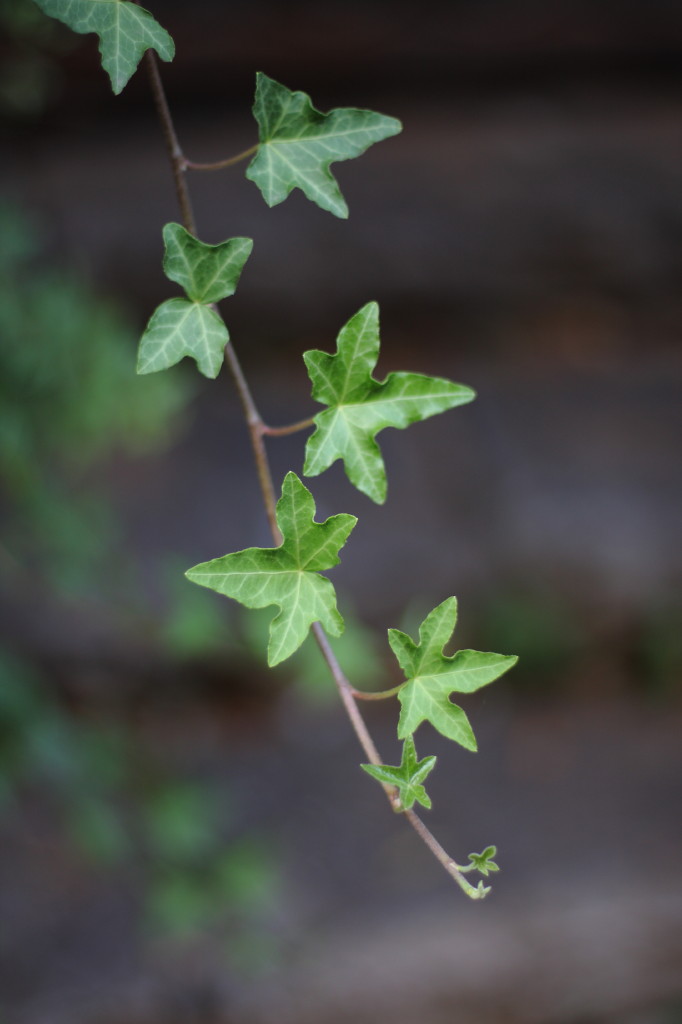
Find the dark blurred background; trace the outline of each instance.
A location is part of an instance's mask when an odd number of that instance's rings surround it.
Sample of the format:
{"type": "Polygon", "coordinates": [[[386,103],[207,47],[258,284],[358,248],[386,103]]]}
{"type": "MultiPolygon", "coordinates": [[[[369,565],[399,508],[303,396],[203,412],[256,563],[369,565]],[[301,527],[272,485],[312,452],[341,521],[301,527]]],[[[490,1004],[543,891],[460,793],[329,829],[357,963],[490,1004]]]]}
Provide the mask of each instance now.
{"type": "MultiPolygon", "coordinates": [[[[405,133],[334,169],[351,209],[346,223],[310,205],[298,191],[271,212],[240,169],[189,178],[202,238],[254,237],[254,253],[223,313],[265,419],[279,425],[314,413],[300,353],[313,346],[332,351],[338,329],[367,300],[379,300],[383,320],[380,376],[396,368],[447,376],[477,388],[476,403],[382,439],[390,496],[381,509],[350,487],[338,465],[311,484],[321,516],[345,510],[361,519],[333,577],[348,628],[338,650],[356,685],[383,687],[399,680],[383,637],[387,625],[414,630],[426,611],[454,592],[461,602],[456,644],[520,655],[510,676],[465,702],[480,743],[475,757],[421,728],[418,752],[439,754],[429,823],[456,859],[496,842],[502,869],[488,902],[470,906],[357,767],[361,757],[314,648],[270,673],[262,656],[270,613],[250,613],[183,580],[188,565],[269,539],[244,428],[230,380],[203,381],[188,364],[146,379],[133,376],[135,343],[155,304],[177,293],[161,272],[161,225],[179,215],[144,72],[115,99],[101,70],[94,37],[77,37],[23,0],[0,2],[2,159],[0,176],[0,1020],[4,1024],[245,1024],[389,1021],[393,1024],[678,1024],[682,1019],[682,885],[680,881],[681,570],[679,461],[682,299],[682,9],[677,1],[483,0],[445,4],[167,1],[153,12],[176,40],[177,60],[161,69],[185,152],[194,161],[221,159],[256,141],[250,110],[256,69],[310,94],[316,107],[363,106],[402,118],[405,133]]],[[[395,708],[380,705],[366,713],[386,760],[396,763],[395,708]]],[[[275,478],[303,465],[300,435],[270,443],[275,478]]]]}

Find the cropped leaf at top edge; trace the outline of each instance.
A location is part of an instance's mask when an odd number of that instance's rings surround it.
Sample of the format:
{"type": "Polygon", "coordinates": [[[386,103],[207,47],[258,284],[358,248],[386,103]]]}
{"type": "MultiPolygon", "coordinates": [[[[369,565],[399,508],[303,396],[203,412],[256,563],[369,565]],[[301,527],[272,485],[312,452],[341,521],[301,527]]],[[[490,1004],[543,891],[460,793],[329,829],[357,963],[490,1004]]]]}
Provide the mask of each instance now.
{"type": "Polygon", "coordinates": [[[471,693],[497,679],[517,662],[517,657],[462,649],[452,656],[443,655],[443,649],[452,636],[457,621],[457,600],[451,596],[431,611],[419,628],[419,643],[415,643],[408,635],[396,629],[388,629],[389,643],[408,681],[397,693],[402,708],[397,732],[400,739],[412,734],[423,721],[428,720],[439,732],[470,750],[477,750],[476,740],[465,712],[449,699],[451,692],[471,693]]]}
{"type": "Polygon", "coordinates": [[[152,315],[139,343],[137,367],[137,374],[145,374],[159,371],[173,366],[186,356],[193,357],[202,375],[214,379],[222,367],[224,348],[229,340],[228,330],[219,315],[208,306],[181,298],[175,298],[162,303],[152,315]]]}
{"type": "Polygon", "coordinates": [[[126,0],[34,0],[44,13],[63,22],[76,33],[85,34],[93,32],[98,35],[102,66],[109,76],[114,93],[119,94],[132,76],[146,50],[153,49],[163,61],[173,60],[175,50],[172,38],[147,10],[126,0]]]}
{"type": "Polygon", "coordinates": [[[317,476],[338,459],[343,460],[347,476],[356,487],[377,503],[385,501],[387,486],[385,466],[375,435],[387,427],[401,428],[472,400],[476,394],[471,388],[440,378],[405,372],[391,372],[382,383],[371,376],[379,356],[379,307],[375,301],[365,305],[347,322],[338,335],[336,353],[330,354],[317,350],[305,351],[304,358],[312,386],[312,397],[329,408],[314,417],[316,429],[307,441],[304,475],[317,476]]]}
{"type": "Polygon", "coordinates": [[[434,769],[437,760],[435,755],[428,756],[418,761],[413,737],[409,736],[404,740],[400,766],[362,764],[361,767],[371,776],[380,782],[397,788],[400,796],[401,809],[407,810],[411,808],[416,801],[428,809],[432,806],[431,800],[422,784],[428,775],[434,769]]]}
{"type": "Polygon", "coordinates": [[[336,596],[332,583],[318,573],[339,563],[338,551],[345,543],[357,520],[354,516],[342,513],[330,517],[322,523],[314,522],[315,503],[312,495],[292,471],[285,476],[276,511],[277,522],[284,540],[278,548],[250,548],[199,564],[185,573],[190,580],[234,599],[249,608],[261,608],[276,604],[280,610],[271,623],[267,662],[272,666],[290,657],[303,642],[312,623],[319,621],[332,636],[340,635],[345,625],[336,605],[336,596]]]}
{"type": "Polygon", "coordinates": [[[215,245],[205,243],[196,238],[180,224],[172,222],[163,227],[163,237],[165,245],[164,272],[169,279],[181,285],[189,298],[193,301],[207,304],[214,303],[234,294],[244,266],[253,248],[253,239],[242,237],[231,238],[215,245]]]}
{"type": "Polygon", "coordinates": [[[257,152],[246,170],[246,177],[258,186],[267,204],[271,207],[280,203],[296,188],[300,188],[308,198],[322,208],[342,218],[348,217],[348,207],[329,168],[331,163],[350,159],[360,155],[373,144],[400,132],[403,125],[396,119],[371,111],[352,108],[339,108],[325,114],[313,108],[309,95],[300,91],[292,91],[259,71],[257,78],[253,114],[259,126],[259,144],[257,152]]]}

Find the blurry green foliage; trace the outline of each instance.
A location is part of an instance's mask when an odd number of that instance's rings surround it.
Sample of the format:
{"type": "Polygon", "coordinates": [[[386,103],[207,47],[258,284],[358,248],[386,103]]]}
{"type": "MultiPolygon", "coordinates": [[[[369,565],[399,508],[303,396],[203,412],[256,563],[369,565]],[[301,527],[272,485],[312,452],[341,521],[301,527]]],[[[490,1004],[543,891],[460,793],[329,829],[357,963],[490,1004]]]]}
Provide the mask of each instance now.
{"type": "Polygon", "coordinates": [[[208,657],[215,655],[240,655],[241,647],[235,623],[235,616],[210,592],[201,588],[190,586],[184,575],[185,561],[168,558],[163,568],[163,590],[166,601],[166,608],[159,627],[159,638],[168,654],[177,658],[208,657]]]}
{"type": "Polygon", "coordinates": [[[167,443],[190,394],[182,378],[175,376],[140,379],[132,371],[135,333],[118,306],[93,294],[81,279],[40,259],[37,233],[27,217],[7,206],[0,206],[0,493],[8,510],[3,522],[3,546],[16,562],[27,568],[39,567],[40,575],[61,591],[83,590],[98,575],[116,537],[116,522],[110,511],[104,484],[95,479],[100,461],[120,451],[137,456],[167,443]]]}
{"type": "Polygon", "coordinates": [[[59,57],[73,49],[78,43],[77,37],[63,30],[62,26],[43,14],[31,0],[0,0],[0,28],[5,38],[5,56],[0,68],[0,113],[12,118],[23,119],[37,117],[59,96],[61,75],[59,65],[59,57]]]}
{"type": "Polygon", "coordinates": [[[633,665],[639,688],[654,698],[667,698],[682,692],[682,607],[679,601],[670,601],[651,608],[638,629],[634,631],[633,665]]]}
{"type": "Polygon", "coordinates": [[[146,836],[146,844],[153,853],[174,863],[185,863],[200,862],[211,848],[213,841],[212,823],[221,816],[214,795],[205,788],[185,782],[178,782],[172,787],[165,787],[150,795],[146,800],[144,825],[146,836]]]}
{"type": "Polygon", "coordinates": [[[587,638],[585,631],[567,601],[544,594],[521,591],[502,591],[488,600],[480,610],[476,632],[476,641],[484,650],[493,642],[502,649],[513,648],[518,652],[519,662],[514,672],[513,685],[515,690],[538,687],[547,692],[554,687],[585,647],[587,638]]]}
{"type": "MultiPolygon", "coordinates": [[[[118,306],[95,295],[77,275],[55,267],[41,253],[40,232],[28,217],[7,205],[0,205],[0,495],[3,504],[0,574],[17,574],[32,587],[47,585],[55,601],[70,593],[94,593],[115,607],[116,586],[137,571],[119,536],[120,526],[107,496],[106,460],[120,453],[138,457],[170,443],[191,393],[182,374],[138,378],[134,373],[135,332],[118,306]]],[[[251,914],[258,911],[274,872],[268,854],[255,849],[247,878],[243,840],[233,844],[226,835],[229,816],[226,801],[150,757],[125,719],[100,721],[73,713],[59,698],[43,670],[3,647],[0,635],[0,813],[18,809],[26,795],[49,807],[62,839],[95,868],[143,873],[147,915],[155,930],[182,936],[236,914],[246,935],[251,914]]],[[[206,650],[210,638],[216,650],[228,650],[230,635],[208,595],[189,586],[177,570],[171,577],[179,583],[169,593],[170,616],[159,634],[163,654],[185,657],[206,650]]],[[[150,608],[139,608],[149,622],[150,608]]]]}
{"type": "Polygon", "coordinates": [[[124,870],[134,867],[144,878],[146,920],[154,933],[177,939],[190,938],[196,931],[211,928],[220,931],[236,923],[248,949],[251,923],[276,896],[278,878],[273,857],[265,843],[252,836],[229,838],[229,802],[207,785],[181,778],[151,757],[124,722],[95,722],[75,717],[62,707],[39,672],[25,661],[0,649],[0,829],[3,815],[30,797],[50,806],[60,834],[93,867],[124,870]]]}

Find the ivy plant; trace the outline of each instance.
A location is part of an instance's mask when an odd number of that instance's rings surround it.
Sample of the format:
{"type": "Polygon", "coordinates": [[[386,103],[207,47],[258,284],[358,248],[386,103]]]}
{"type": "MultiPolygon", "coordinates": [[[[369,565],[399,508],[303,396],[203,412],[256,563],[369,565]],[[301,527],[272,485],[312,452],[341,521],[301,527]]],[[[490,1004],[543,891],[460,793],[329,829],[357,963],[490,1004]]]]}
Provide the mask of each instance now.
{"type": "Polygon", "coordinates": [[[314,428],[305,445],[303,476],[314,478],[340,459],[351,484],[378,504],[387,496],[386,468],[376,437],[384,428],[402,428],[474,400],[472,388],[441,378],[393,370],[382,382],[373,376],[380,352],[379,305],[369,301],[340,329],[335,353],[313,350],[303,354],[315,401],[326,407],[314,417],[281,427],[270,427],[259,412],[217,304],[234,293],[254,242],[238,236],[211,246],[200,239],[194,219],[187,181],[187,171],[217,171],[247,161],[246,177],[256,185],[269,207],[282,203],[295,188],[323,210],[345,219],[349,209],[330,168],[333,163],[358,157],[372,145],[397,134],[402,127],[398,119],[364,109],[339,108],[323,114],[305,92],[292,90],[262,73],[257,73],[253,113],[258,129],[257,142],[233,156],[206,165],[189,160],[181,147],[165,95],[157,61],[174,58],[174,41],[149,12],[125,0],[35,0],[41,9],[81,33],[97,33],[103,65],[115,93],[120,93],[144,56],[174,179],[180,219],[163,227],[165,275],[184,290],[184,296],[169,298],[153,312],[139,344],[138,373],[163,371],[189,356],[203,375],[215,379],[225,364],[233,380],[251,438],[255,466],[274,547],[255,547],[214,557],[186,571],[187,578],[254,609],[276,607],[269,630],[268,661],[273,667],[293,655],[312,631],[367,760],[361,767],[382,786],[393,809],[402,815],[467,895],[480,900],[490,889],[481,882],[473,886],[465,876],[472,871],[487,877],[498,869],[494,845],[460,865],[444,849],[414,810],[415,802],[429,810],[431,801],[424,784],[437,763],[434,755],[417,758],[414,734],[424,723],[472,752],[477,745],[466,712],[451,700],[452,693],[468,694],[496,680],[517,661],[513,656],[467,650],[444,654],[455,627],[458,602],[450,595],[431,611],[420,626],[418,642],[396,628],[388,630],[388,642],[406,678],[397,686],[376,692],[358,690],[343,672],[328,637],[339,637],[345,627],[332,582],[324,574],[335,566],[357,520],[345,511],[316,523],[314,497],[293,470],[286,474],[277,500],[265,440],[314,428]],[[361,701],[397,698],[400,706],[397,734],[403,745],[400,766],[383,763],[359,709],[361,701]]]}

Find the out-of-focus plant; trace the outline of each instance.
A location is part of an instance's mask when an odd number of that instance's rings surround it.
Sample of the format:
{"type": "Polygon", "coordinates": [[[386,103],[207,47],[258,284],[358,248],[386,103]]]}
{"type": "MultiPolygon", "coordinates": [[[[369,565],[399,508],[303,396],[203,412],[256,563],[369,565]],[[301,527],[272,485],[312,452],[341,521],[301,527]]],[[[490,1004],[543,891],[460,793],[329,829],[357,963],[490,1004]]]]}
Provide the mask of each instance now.
{"type": "Polygon", "coordinates": [[[189,780],[151,754],[124,719],[100,721],[76,716],[62,706],[40,671],[25,660],[0,649],[0,835],[13,812],[28,800],[45,808],[54,835],[93,869],[119,872],[142,882],[143,910],[151,932],[180,940],[190,939],[197,930],[211,929],[232,943],[235,954],[247,952],[255,940],[250,927],[276,896],[277,882],[271,843],[261,842],[255,834],[233,834],[229,802],[223,790],[212,789],[204,780],[189,780]]]}
{"type": "Polygon", "coordinates": [[[45,15],[29,0],[0,0],[0,29],[4,38],[3,58],[0,62],[0,112],[9,118],[24,120],[36,118],[53,102],[60,92],[60,58],[74,47],[73,37],[45,15]]]}
{"type": "MultiPolygon", "coordinates": [[[[3,501],[0,579],[8,601],[15,581],[58,602],[65,596],[93,594],[113,608],[136,574],[133,552],[125,552],[119,522],[110,507],[106,465],[111,456],[145,457],[167,444],[177,432],[192,389],[185,378],[136,378],[130,369],[136,334],[119,305],[96,295],[84,280],[52,264],[42,251],[39,225],[7,202],[0,207],[0,493],[3,501]]],[[[58,836],[94,868],[141,873],[146,915],[152,930],[183,939],[208,926],[234,934],[226,925],[237,919],[248,946],[250,918],[258,914],[275,878],[272,861],[254,837],[232,839],[225,795],[212,793],[203,782],[186,780],[173,766],[151,758],[124,716],[102,719],[74,713],[56,692],[48,671],[33,663],[28,651],[12,651],[14,638],[0,633],[0,831],[26,796],[48,807],[58,836]],[[252,884],[248,899],[240,881],[246,840],[252,845],[262,884],[252,884]]],[[[206,595],[185,586],[181,604],[170,595],[167,619],[174,643],[159,630],[159,655],[182,658],[190,652],[179,643],[183,634],[191,648],[194,623],[201,622],[203,643],[211,626],[203,606],[206,595]]],[[[153,626],[155,613],[138,598],[132,604],[153,626]]]]}
{"type": "Polygon", "coordinates": [[[141,381],[130,374],[130,360],[135,334],[120,306],[93,293],[89,285],[72,273],[55,267],[42,256],[38,230],[28,217],[6,203],[0,206],[0,493],[3,499],[2,536],[5,569],[13,561],[60,591],[83,590],[97,577],[98,588],[114,581],[117,567],[123,571],[121,558],[111,560],[106,575],[100,572],[116,538],[117,524],[110,511],[106,483],[96,474],[104,459],[120,452],[138,456],[169,443],[191,391],[185,379],[141,381]]]}

